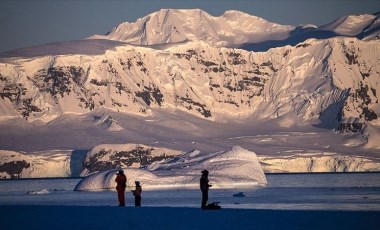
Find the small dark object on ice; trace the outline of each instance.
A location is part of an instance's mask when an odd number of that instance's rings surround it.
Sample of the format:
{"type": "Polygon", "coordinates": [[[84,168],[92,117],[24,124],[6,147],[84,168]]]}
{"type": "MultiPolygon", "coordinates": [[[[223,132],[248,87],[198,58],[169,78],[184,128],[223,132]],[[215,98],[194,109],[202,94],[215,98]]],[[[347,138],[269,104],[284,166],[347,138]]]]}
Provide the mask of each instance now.
{"type": "Polygon", "coordinates": [[[240,192],[232,195],[234,196],[232,197],[244,197],[246,196],[242,193],[244,192],[240,192]]]}
{"type": "Polygon", "coordinates": [[[221,202],[214,202],[207,205],[208,206],[201,208],[204,210],[217,210],[221,209],[221,206],[218,204],[221,202]]]}

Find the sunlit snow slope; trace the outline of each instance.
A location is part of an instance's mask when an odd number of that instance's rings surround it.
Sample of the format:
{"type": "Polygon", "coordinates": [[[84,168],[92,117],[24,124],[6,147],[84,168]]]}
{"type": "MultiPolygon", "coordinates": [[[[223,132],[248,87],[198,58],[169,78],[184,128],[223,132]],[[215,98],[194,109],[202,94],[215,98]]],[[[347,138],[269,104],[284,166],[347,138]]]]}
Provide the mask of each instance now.
{"type": "Polygon", "coordinates": [[[320,27],[313,25],[301,25],[297,26],[283,25],[267,21],[267,20],[238,11],[232,10],[227,11],[219,16],[213,16],[199,9],[188,10],[172,9],[162,9],[137,20],[136,22],[125,22],[118,25],[105,35],[95,35],[90,37],[90,39],[107,39],[125,42],[136,45],[159,45],[190,41],[197,41],[201,40],[206,42],[213,46],[222,47],[243,47],[246,49],[257,51],[265,51],[270,48],[288,45],[295,45],[310,38],[326,39],[338,36],[346,36],[369,40],[379,38],[380,29],[379,18],[378,14],[353,15],[343,17],[320,27]]]}
{"type": "Polygon", "coordinates": [[[263,53],[250,52],[238,49],[214,48],[205,43],[197,42],[179,45],[163,50],[130,46],[119,46],[100,55],[70,55],[46,56],[23,59],[4,59],[0,66],[1,75],[0,79],[1,91],[0,109],[1,119],[16,117],[23,117],[31,121],[38,119],[48,121],[64,113],[86,113],[99,108],[108,108],[115,111],[150,116],[152,108],[176,108],[207,119],[223,119],[224,117],[249,116],[255,115],[260,119],[278,119],[283,121],[281,125],[287,126],[319,119],[321,127],[362,130],[365,124],[377,123],[379,111],[377,92],[380,92],[379,76],[380,70],[379,60],[380,47],[377,41],[364,42],[353,38],[336,38],[327,40],[309,40],[294,47],[289,46],[273,49],[263,53]],[[355,128],[347,125],[355,123],[355,128]]]}

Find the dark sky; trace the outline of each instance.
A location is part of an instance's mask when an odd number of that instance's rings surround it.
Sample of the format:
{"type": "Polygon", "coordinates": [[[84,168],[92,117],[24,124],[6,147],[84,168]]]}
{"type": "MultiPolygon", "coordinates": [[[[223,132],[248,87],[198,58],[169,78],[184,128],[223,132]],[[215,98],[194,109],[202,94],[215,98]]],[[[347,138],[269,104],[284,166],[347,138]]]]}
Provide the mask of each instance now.
{"type": "Polygon", "coordinates": [[[322,25],[346,15],[371,14],[380,11],[380,0],[234,0],[133,0],[14,0],[0,0],[0,52],[12,49],[60,41],[78,40],[94,34],[105,34],[117,25],[123,22],[132,22],[150,13],[166,8],[185,9],[199,8],[214,16],[218,16],[227,10],[238,10],[281,24],[293,25],[308,24],[322,25]]]}

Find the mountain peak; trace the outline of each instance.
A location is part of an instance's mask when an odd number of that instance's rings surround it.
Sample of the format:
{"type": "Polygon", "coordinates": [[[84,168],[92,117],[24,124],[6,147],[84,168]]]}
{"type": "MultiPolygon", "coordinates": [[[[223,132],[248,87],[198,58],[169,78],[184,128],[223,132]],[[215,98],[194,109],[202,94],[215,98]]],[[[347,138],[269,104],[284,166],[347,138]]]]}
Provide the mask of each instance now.
{"type": "Polygon", "coordinates": [[[266,21],[266,20],[256,16],[254,16],[244,12],[236,10],[228,10],[226,11],[220,16],[225,18],[229,18],[234,19],[232,18],[230,17],[249,17],[259,19],[266,21]]]}
{"type": "Polygon", "coordinates": [[[367,14],[362,14],[364,15],[351,15],[342,17],[332,22],[322,26],[318,29],[332,31],[340,35],[347,36],[356,36],[361,33],[364,29],[369,27],[370,26],[375,22],[378,17],[379,16],[367,14]]]}
{"type": "Polygon", "coordinates": [[[136,45],[151,45],[170,44],[189,41],[200,40],[207,41],[210,45],[219,47],[223,46],[232,47],[237,47],[241,44],[255,42],[257,37],[262,40],[264,36],[268,36],[275,32],[278,37],[279,32],[281,37],[286,37],[294,28],[290,26],[283,26],[243,12],[230,9],[217,18],[200,9],[161,9],[160,11],[154,12],[132,23],[126,22],[120,24],[105,36],[96,35],[89,38],[117,40],[136,45]],[[262,35],[254,37],[258,32],[262,35]]]}

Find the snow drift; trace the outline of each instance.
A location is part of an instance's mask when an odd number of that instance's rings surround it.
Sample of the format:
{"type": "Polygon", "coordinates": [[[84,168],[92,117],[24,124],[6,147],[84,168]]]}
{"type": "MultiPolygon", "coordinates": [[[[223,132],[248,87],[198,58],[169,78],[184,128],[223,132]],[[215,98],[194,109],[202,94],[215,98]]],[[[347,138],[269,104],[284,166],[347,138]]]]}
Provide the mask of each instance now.
{"type": "MultiPolygon", "coordinates": [[[[214,188],[226,188],[249,187],[267,184],[266,178],[255,153],[246,150],[240,147],[236,146],[229,150],[213,153],[202,153],[196,150],[178,155],[178,156],[166,161],[154,163],[144,168],[139,169],[129,168],[124,168],[127,179],[128,186],[133,186],[135,180],[139,180],[145,189],[163,189],[184,187],[189,188],[195,188],[199,187],[200,172],[204,169],[210,170],[210,181],[214,188]]],[[[87,190],[107,189],[114,188],[115,184],[114,180],[116,176],[117,169],[96,173],[89,176],[80,181],[75,188],[76,191],[87,190]]]]}

